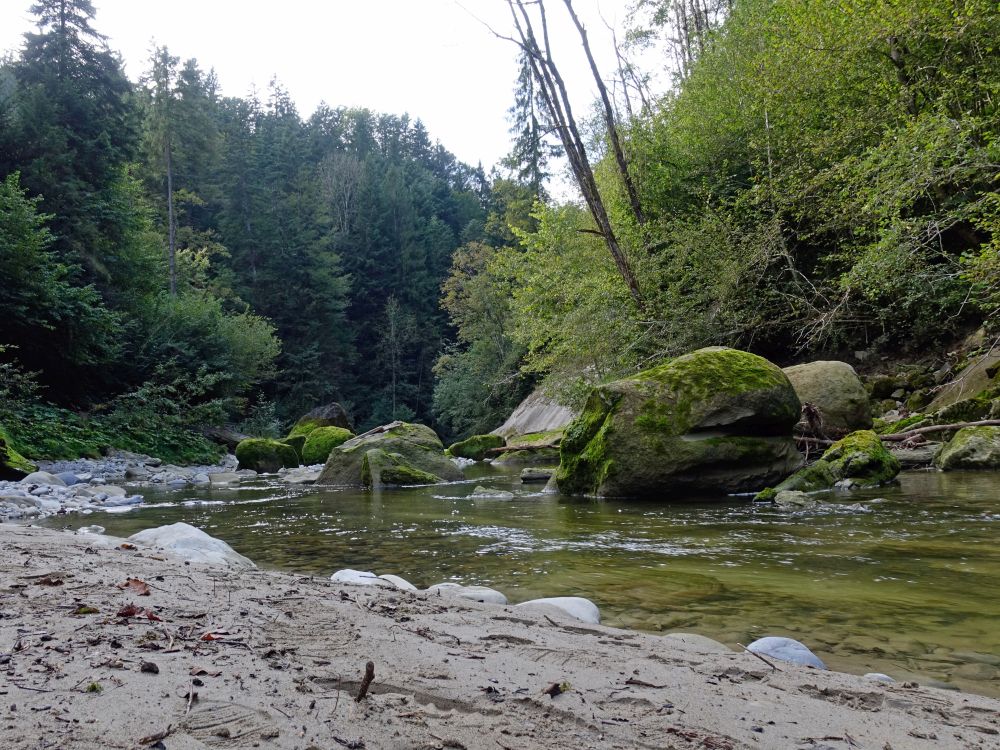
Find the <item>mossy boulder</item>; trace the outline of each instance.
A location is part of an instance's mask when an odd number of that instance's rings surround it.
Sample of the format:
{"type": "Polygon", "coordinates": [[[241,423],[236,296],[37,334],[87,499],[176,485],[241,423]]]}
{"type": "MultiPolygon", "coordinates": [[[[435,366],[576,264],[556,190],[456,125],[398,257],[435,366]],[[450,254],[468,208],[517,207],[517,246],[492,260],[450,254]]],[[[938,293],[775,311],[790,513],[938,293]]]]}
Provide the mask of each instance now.
{"type": "Polygon", "coordinates": [[[1000,428],[991,426],[979,426],[960,429],[949,442],[943,446],[933,460],[934,466],[943,471],[963,469],[988,470],[1000,469],[1000,428]]]}
{"type": "Polygon", "coordinates": [[[299,459],[293,447],[277,440],[261,438],[251,438],[240,442],[237,446],[235,454],[239,462],[239,469],[250,469],[262,473],[273,473],[282,468],[294,468],[299,466],[299,459]]]}
{"type": "Polygon", "coordinates": [[[448,449],[452,456],[480,461],[484,458],[489,450],[502,447],[506,444],[504,438],[498,435],[486,434],[484,435],[475,435],[462,441],[454,443],[448,449]]]}
{"type": "Polygon", "coordinates": [[[296,435],[294,436],[285,438],[278,441],[292,447],[295,451],[300,463],[303,463],[302,459],[304,444],[305,446],[307,435],[296,435]]]}
{"type": "Polygon", "coordinates": [[[304,445],[301,455],[304,464],[309,465],[325,463],[332,450],[355,436],[351,431],[340,427],[328,426],[317,428],[309,433],[308,436],[304,436],[304,445]]]}
{"type": "Polygon", "coordinates": [[[757,355],[728,348],[714,347],[692,352],[634,376],[593,388],[582,413],[567,429],[561,444],[560,464],[556,477],[559,489],[564,493],[602,496],[663,498],[672,491],[701,492],[735,492],[759,488],[788,475],[802,463],[790,434],[800,415],[801,405],[788,378],[776,365],[757,355]]]}
{"type": "Polygon", "coordinates": [[[850,480],[862,486],[875,486],[886,483],[895,478],[901,468],[898,459],[885,448],[877,435],[872,430],[856,431],[834,443],[817,461],[793,474],[773,488],[759,492],[755,499],[761,501],[772,501],[777,493],[785,491],[813,492],[830,489],[843,480],[850,480]]]}
{"type": "Polygon", "coordinates": [[[13,448],[9,435],[0,424],[0,480],[19,480],[36,471],[38,467],[30,462],[13,448]]]}
{"type": "Polygon", "coordinates": [[[427,426],[397,421],[354,437],[331,450],[317,483],[341,486],[362,486],[375,487],[387,484],[420,484],[463,479],[462,471],[444,454],[444,447],[436,433],[427,426]],[[369,456],[372,450],[379,450],[380,454],[369,456]]]}
{"type": "Polygon", "coordinates": [[[353,426],[345,409],[339,403],[334,402],[314,409],[301,417],[293,427],[288,436],[307,435],[317,428],[324,427],[339,427],[352,432],[353,426]]]}
{"type": "Polygon", "coordinates": [[[492,461],[494,466],[516,466],[537,464],[542,465],[550,464],[555,465],[560,462],[560,451],[556,448],[544,446],[537,447],[527,446],[519,450],[505,452],[492,461]]]}
{"type": "Polygon", "coordinates": [[[841,436],[857,430],[870,429],[872,425],[871,407],[868,394],[853,367],[847,363],[839,361],[816,361],[783,369],[801,402],[810,403],[818,408],[822,417],[824,431],[830,436],[841,436]]]}

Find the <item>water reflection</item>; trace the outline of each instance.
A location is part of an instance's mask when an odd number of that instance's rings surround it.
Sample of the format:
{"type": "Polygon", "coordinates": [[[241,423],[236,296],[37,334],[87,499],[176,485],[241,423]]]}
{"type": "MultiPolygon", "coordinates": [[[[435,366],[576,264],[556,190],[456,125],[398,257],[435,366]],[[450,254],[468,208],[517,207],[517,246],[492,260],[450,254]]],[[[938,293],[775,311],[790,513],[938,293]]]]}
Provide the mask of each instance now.
{"type": "Polygon", "coordinates": [[[900,486],[842,496],[818,508],[790,513],[732,498],[697,504],[670,497],[670,503],[596,502],[540,494],[535,485],[521,485],[515,477],[483,467],[469,481],[445,486],[365,493],[270,486],[147,492],[148,506],[128,513],[65,517],[49,523],[76,527],[97,522],[116,536],[183,519],[225,540],[262,566],[326,576],[342,566],[396,573],[422,587],[448,579],[497,587],[515,601],[549,595],[582,595],[599,604],[607,624],[653,631],[685,630],[701,633],[732,645],[767,634],[789,635],[808,643],[832,668],[855,672],[883,671],[903,680],[940,681],[988,695],[1000,695],[1000,553],[996,541],[1000,512],[995,474],[904,474],[900,486]],[[513,492],[513,499],[468,498],[477,484],[513,492]]]}

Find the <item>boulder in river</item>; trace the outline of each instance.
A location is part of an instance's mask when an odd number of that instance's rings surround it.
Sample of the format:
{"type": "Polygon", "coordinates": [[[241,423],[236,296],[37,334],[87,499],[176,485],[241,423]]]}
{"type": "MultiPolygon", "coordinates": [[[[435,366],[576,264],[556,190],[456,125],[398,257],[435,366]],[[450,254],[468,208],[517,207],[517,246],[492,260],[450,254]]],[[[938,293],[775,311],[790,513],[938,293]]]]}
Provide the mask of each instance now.
{"type": "Polygon", "coordinates": [[[1000,427],[991,426],[965,427],[958,431],[950,441],[942,447],[935,457],[933,463],[939,469],[945,471],[960,469],[984,469],[993,470],[1000,469],[1000,427]]]}
{"type": "Polygon", "coordinates": [[[339,403],[333,402],[323,406],[317,407],[301,417],[295,424],[290,432],[288,437],[293,437],[297,435],[307,435],[314,430],[320,427],[339,427],[352,432],[354,428],[346,411],[339,403]]]}
{"type": "Polygon", "coordinates": [[[276,440],[261,438],[251,438],[241,442],[236,449],[236,456],[239,462],[239,469],[251,469],[260,473],[274,473],[283,468],[293,468],[299,466],[299,459],[293,447],[276,440]]]}
{"type": "Polygon", "coordinates": [[[373,487],[388,485],[402,485],[425,484],[463,479],[462,471],[444,454],[444,447],[434,430],[422,425],[397,421],[369,431],[348,440],[331,451],[317,483],[340,486],[373,487]]]}
{"type": "Polygon", "coordinates": [[[779,493],[788,491],[813,492],[830,489],[839,483],[849,480],[849,484],[864,487],[876,486],[893,480],[902,468],[898,459],[884,447],[878,436],[872,431],[864,430],[852,433],[830,446],[820,459],[791,475],[774,487],[758,493],[755,499],[759,501],[773,501],[779,493]]]}
{"type": "Polygon", "coordinates": [[[503,437],[493,434],[475,435],[461,441],[452,444],[448,449],[452,456],[480,461],[484,458],[489,450],[502,447],[506,444],[503,437]]]}
{"type": "Polygon", "coordinates": [[[0,480],[18,480],[36,471],[37,467],[22,456],[12,446],[9,436],[1,425],[0,428],[0,480]]]}
{"type": "Polygon", "coordinates": [[[559,488],[564,493],[604,496],[662,498],[670,492],[737,492],[767,486],[798,468],[802,460],[790,435],[802,407],[786,375],[776,365],[757,355],[728,348],[715,347],[698,350],[631,377],[594,387],[581,416],[570,425],[561,443],[561,462],[556,476],[559,488]]]}
{"type": "Polygon", "coordinates": [[[335,426],[324,426],[312,430],[305,438],[301,453],[302,463],[306,465],[320,464],[325,463],[332,450],[355,436],[350,430],[335,426]]]}
{"type": "Polygon", "coordinates": [[[141,531],[129,537],[131,542],[161,549],[176,557],[193,562],[236,568],[252,568],[256,567],[252,561],[238,553],[225,542],[209,535],[200,529],[185,523],[180,522],[141,531]]]}
{"type": "Polygon", "coordinates": [[[869,396],[853,367],[847,363],[839,361],[816,361],[783,369],[801,402],[812,404],[818,408],[822,417],[824,431],[830,436],[841,436],[857,430],[870,429],[873,423],[869,396]]]}

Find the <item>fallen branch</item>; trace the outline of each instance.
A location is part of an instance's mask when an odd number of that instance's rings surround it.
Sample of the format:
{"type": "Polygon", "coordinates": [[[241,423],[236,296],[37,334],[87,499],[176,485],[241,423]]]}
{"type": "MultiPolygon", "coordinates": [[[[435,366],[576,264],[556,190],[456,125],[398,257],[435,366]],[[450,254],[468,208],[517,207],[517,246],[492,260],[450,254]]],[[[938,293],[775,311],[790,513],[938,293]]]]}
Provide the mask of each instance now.
{"type": "Polygon", "coordinates": [[[887,442],[901,442],[916,436],[937,432],[958,430],[969,427],[988,426],[1000,426],[1000,420],[995,419],[967,422],[928,426],[917,428],[899,433],[884,435],[879,436],[881,440],[887,442]]]}
{"type": "Polygon", "coordinates": [[[737,645],[741,647],[748,653],[754,656],[766,664],[774,671],[782,671],[774,664],[769,660],[765,658],[759,654],[751,650],[743,644],[737,642],[737,645]]]}
{"type": "Polygon", "coordinates": [[[368,661],[366,665],[364,677],[360,685],[358,694],[355,699],[357,703],[364,699],[373,680],[375,675],[374,669],[374,665],[372,661],[368,661]]]}

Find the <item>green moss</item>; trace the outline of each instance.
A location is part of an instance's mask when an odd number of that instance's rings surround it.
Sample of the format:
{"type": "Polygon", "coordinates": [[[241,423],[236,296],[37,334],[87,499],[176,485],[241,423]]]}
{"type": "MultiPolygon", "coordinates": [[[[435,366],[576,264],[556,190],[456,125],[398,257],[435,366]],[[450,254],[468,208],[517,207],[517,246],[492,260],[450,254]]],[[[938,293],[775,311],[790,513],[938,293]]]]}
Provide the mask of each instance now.
{"type": "Polygon", "coordinates": [[[564,428],[555,430],[525,434],[514,437],[509,442],[512,444],[530,446],[538,445],[553,446],[557,446],[561,441],[565,432],[564,428]]]}
{"type": "Polygon", "coordinates": [[[251,438],[242,441],[238,444],[235,452],[238,460],[240,469],[250,469],[263,473],[273,473],[282,468],[293,468],[299,465],[298,457],[293,447],[276,440],[260,438],[251,438]]]}
{"type": "Polygon", "coordinates": [[[882,420],[878,420],[876,425],[873,427],[873,431],[880,435],[899,433],[920,425],[925,422],[929,424],[933,423],[925,415],[918,413],[894,422],[887,423],[882,420]]]}
{"type": "Polygon", "coordinates": [[[992,405],[992,395],[987,391],[975,397],[961,400],[943,408],[934,415],[935,423],[944,424],[971,421],[976,421],[986,418],[990,413],[992,405]]]}
{"type": "Polygon", "coordinates": [[[37,470],[37,466],[31,463],[15,450],[4,427],[0,424],[0,479],[19,479],[37,470]]]}
{"type": "Polygon", "coordinates": [[[491,434],[476,435],[453,444],[448,449],[452,456],[466,458],[479,461],[485,458],[487,451],[504,446],[506,441],[500,436],[491,434]]]}
{"type": "Polygon", "coordinates": [[[302,451],[302,459],[304,464],[309,465],[325,463],[333,449],[341,445],[354,436],[349,430],[338,427],[325,426],[317,428],[310,432],[304,440],[304,447],[302,451]]]}
{"type": "Polygon", "coordinates": [[[1000,428],[988,426],[962,428],[938,453],[934,459],[934,465],[944,471],[959,469],[978,469],[995,470],[1000,467],[1000,428]]]}
{"type": "Polygon", "coordinates": [[[433,484],[439,483],[443,480],[435,475],[410,465],[406,463],[405,457],[397,453],[392,453],[376,448],[366,451],[361,467],[361,477],[362,485],[368,488],[384,486],[399,486],[433,484]]]}
{"type": "Polygon", "coordinates": [[[322,421],[314,419],[310,419],[303,417],[292,428],[287,437],[291,438],[299,436],[307,436],[316,429],[323,426],[322,421]]]}
{"type": "Polygon", "coordinates": [[[298,456],[300,463],[308,463],[302,461],[303,449],[306,442],[306,435],[295,435],[297,436],[287,437],[279,441],[293,448],[298,456]]]}

